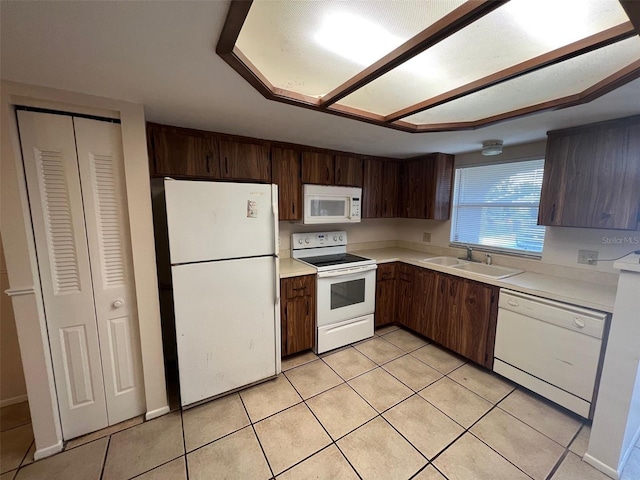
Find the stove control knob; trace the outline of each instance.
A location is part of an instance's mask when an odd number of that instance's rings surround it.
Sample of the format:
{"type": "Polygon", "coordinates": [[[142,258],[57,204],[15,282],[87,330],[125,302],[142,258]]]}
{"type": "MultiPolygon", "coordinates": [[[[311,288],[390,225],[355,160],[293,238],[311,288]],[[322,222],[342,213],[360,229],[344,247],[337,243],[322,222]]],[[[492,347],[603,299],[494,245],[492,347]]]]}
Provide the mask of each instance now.
{"type": "Polygon", "coordinates": [[[298,240],[298,244],[303,244],[303,240],[301,238],[299,239],[298,240]]]}
{"type": "Polygon", "coordinates": [[[343,236],[341,236],[343,235],[339,236],[339,240],[342,241],[343,241],[343,236]]]}
{"type": "Polygon", "coordinates": [[[333,238],[334,241],[337,241],[338,239],[337,235],[336,237],[335,235],[333,238]]]}
{"type": "Polygon", "coordinates": [[[307,245],[308,243],[309,245],[310,241],[308,237],[306,238],[304,239],[306,240],[304,240],[307,245]]]}

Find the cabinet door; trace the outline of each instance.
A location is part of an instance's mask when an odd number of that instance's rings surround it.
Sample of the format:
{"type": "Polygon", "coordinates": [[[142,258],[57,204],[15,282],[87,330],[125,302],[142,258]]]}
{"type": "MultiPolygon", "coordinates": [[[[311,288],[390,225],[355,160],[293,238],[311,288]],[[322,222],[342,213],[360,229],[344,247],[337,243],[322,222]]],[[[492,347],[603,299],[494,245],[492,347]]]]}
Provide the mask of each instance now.
{"type": "Polygon", "coordinates": [[[433,321],[432,314],[433,308],[434,294],[436,286],[436,272],[430,270],[419,268],[415,274],[414,288],[412,294],[412,313],[409,328],[423,335],[428,336],[432,331],[431,325],[433,321]]]}
{"type": "Polygon", "coordinates": [[[363,203],[362,214],[363,218],[378,218],[382,216],[383,212],[382,206],[383,192],[383,183],[384,161],[376,159],[366,159],[364,163],[364,180],[362,205],[363,203]]]}
{"type": "Polygon", "coordinates": [[[281,280],[281,292],[282,298],[281,315],[282,319],[281,334],[282,356],[288,355],[313,348],[315,344],[315,317],[316,279],[315,275],[298,276],[281,280]]]}
{"type": "Polygon", "coordinates": [[[448,220],[450,216],[452,193],[454,165],[454,156],[440,153],[434,154],[432,176],[433,193],[427,192],[432,198],[430,203],[429,218],[437,220],[448,220]]]}
{"type": "Polygon", "coordinates": [[[375,320],[375,326],[378,327],[394,322],[396,310],[395,305],[396,293],[395,268],[395,263],[379,264],[376,274],[377,278],[376,289],[375,320]]]}
{"type": "Polygon", "coordinates": [[[640,207],[640,158],[637,153],[640,146],[640,116],[551,133],[548,139],[538,221],[540,225],[636,230],[638,221],[638,211],[640,207]]]}
{"type": "Polygon", "coordinates": [[[385,161],[383,166],[382,187],[381,200],[382,206],[381,217],[386,218],[398,217],[399,197],[400,167],[399,162],[385,161]]]}
{"type": "Polygon", "coordinates": [[[495,300],[493,287],[477,282],[469,280],[455,279],[457,286],[454,293],[454,304],[457,305],[455,316],[450,319],[450,336],[452,343],[452,349],[465,357],[490,368],[493,362],[493,346],[496,324],[492,314],[492,305],[495,300]]]}
{"type": "Polygon", "coordinates": [[[287,318],[286,343],[286,350],[283,351],[283,355],[288,355],[310,349],[314,347],[315,334],[314,336],[315,324],[314,317],[312,313],[313,307],[313,297],[309,296],[296,297],[287,301],[285,307],[285,314],[287,318]]]}
{"type": "Polygon", "coordinates": [[[301,173],[300,156],[299,152],[295,150],[272,147],[271,152],[273,183],[278,184],[279,204],[279,220],[300,220],[302,217],[302,192],[301,173]]]}
{"type": "Polygon", "coordinates": [[[538,225],[556,226],[561,224],[562,210],[564,203],[566,181],[565,177],[566,171],[566,157],[568,159],[570,139],[568,136],[554,136],[550,135],[547,142],[544,166],[543,181],[539,206],[538,219],[538,225]]]}
{"type": "Polygon", "coordinates": [[[271,165],[269,157],[269,148],[265,145],[226,141],[222,140],[220,143],[220,161],[221,177],[225,179],[249,180],[253,181],[271,183],[271,165]]]}
{"type": "Polygon", "coordinates": [[[452,278],[444,274],[437,273],[434,283],[434,295],[431,316],[431,321],[427,326],[427,336],[437,342],[449,348],[453,345],[450,336],[450,322],[453,312],[452,291],[454,287],[452,283],[452,278]]]}
{"type": "Polygon", "coordinates": [[[312,184],[333,185],[335,184],[334,175],[334,159],[333,155],[329,154],[313,152],[306,152],[302,151],[302,174],[303,184],[312,184]]]}
{"type": "Polygon", "coordinates": [[[363,187],[363,159],[354,157],[342,156],[335,156],[335,184],[341,186],[348,186],[363,187]]]}
{"type": "Polygon", "coordinates": [[[414,278],[414,271],[415,267],[400,263],[397,269],[396,299],[397,309],[397,321],[401,324],[407,326],[411,324],[412,306],[412,298],[414,278]]]}
{"type": "Polygon", "coordinates": [[[425,205],[427,182],[425,175],[425,163],[421,160],[407,161],[403,166],[404,171],[403,174],[403,205],[404,209],[403,216],[410,218],[427,218],[427,205],[425,205]]]}
{"type": "Polygon", "coordinates": [[[402,165],[403,171],[403,183],[402,188],[404,215],[409,218],[421,218],[443,220],[449,219],[452,192],[453,156],[438,153],[429,155],[419,159],[408,161],[402,165]]]}
{"type": "Polygon", "coordinates": [[[220,178],[218,142],[213,138],[205,136],[196,136],[177,129],[156,129],[152,128],[150,133],[152,137],[152,143],[153,166],[154,174],[161,176],[190,177],[201,177],[220,178]]]}

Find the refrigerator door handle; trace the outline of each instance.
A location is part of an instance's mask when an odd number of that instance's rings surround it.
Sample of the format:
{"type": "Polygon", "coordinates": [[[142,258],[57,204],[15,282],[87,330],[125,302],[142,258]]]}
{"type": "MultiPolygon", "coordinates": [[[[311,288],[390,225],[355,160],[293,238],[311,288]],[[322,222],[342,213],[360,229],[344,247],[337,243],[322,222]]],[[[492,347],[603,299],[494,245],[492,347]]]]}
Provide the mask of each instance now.
{"type": "Polygon", "coordinates": [[[278,220],[279,222],[278,199],[278,186],[272,183],[272,205],[273,221],[274,243],[275,276],[276,288],[275,290],[276,294],[275,303],[277,308],[279,309],[280,295],[280,291],[279,286],[280,282],[279,271],[279,227],[278,220]]]}

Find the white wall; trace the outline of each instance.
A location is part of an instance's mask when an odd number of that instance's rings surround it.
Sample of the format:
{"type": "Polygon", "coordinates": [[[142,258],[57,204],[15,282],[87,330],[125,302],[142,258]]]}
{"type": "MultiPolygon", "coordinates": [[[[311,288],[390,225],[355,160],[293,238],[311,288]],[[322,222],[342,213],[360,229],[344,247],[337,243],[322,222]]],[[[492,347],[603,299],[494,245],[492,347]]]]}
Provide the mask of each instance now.
{"type": "Polygon", "coordinates": [[[640,359],[640,313],[638,309],[638,294],[640,290],[640,272],[638,268],[639,255],[635,255],[630,267],[637,271],[621,270],[603,367],[588,449],[584,459],[613,478],[617,478],[624,466],[625,455],[633,446],[633,437],[640,427],[640,406],[638,374],[640,359]]]}
{"type": "MultiPolygon", "coordinates": [[[[545,240],[542,259],[538,262],[545,265],[558,265],[580,269],[591,272],[619,273],[613,267],[613,262],[600,262],[594,266],[577,264],[578,250],[582,249],[599,251],[599,259],[616,258],[640,248],[640,231],[603,230],[561,227],[546,227],[545,240]],[[623,243],[612,243],[617,240],[623,243]]],[[[400,225],[399,240],[441,247],[449,247],[451,221],[442,222],[430,220],[406,219],[400,225]],[[427,244],[422,242],[423,232],[431,232],[431,243],[427,244]]],[[[501,155],[494,157],[484,157],[478,152],[456,155],[455,166],[479,164],[509,160],[518,160],[544,158],[546,141],[537,142],[509,147],[505,147],[501,155]]]]}
{"type": "Polygon", "coordinates": [[[58,90],[3,81],[1,95],[2,132],[1,221],[10,287],[14,293],[12,299],[23,363],[36,444],[36,458],[56,453],[62,446],[62,441],[41,294],[34,286],[39,284],[17,129],[12,105],[26,105],[72,112],[120,118],[129,214],[132,254],[142,354],[147,414],[148,419],[168,412],[164,370],[154,244],[144,112],[142,105],[58,90]]]}
{"type": "Polygon", "coordinates": [[[3,292],[9,288],[8,278],[2,243],[0,239],[0,407],[27,400],[27,394],[14,316],[13,308],[9,297],[3,292]]]}

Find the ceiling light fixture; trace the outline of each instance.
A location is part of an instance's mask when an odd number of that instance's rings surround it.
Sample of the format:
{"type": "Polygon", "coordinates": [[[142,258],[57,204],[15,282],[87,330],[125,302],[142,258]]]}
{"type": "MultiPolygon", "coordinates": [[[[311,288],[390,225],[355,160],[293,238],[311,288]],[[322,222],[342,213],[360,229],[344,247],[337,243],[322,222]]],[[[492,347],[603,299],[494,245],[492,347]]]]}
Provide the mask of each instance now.
{"type": "Polygon", "coordinates": [[[489,140],[487,141],[483,141],[482,156],[492,156],[501,154],[503,150],[503,141],[499,140],[489,140]]]}

